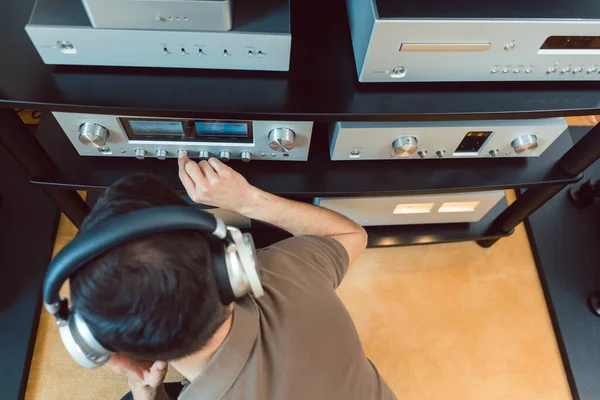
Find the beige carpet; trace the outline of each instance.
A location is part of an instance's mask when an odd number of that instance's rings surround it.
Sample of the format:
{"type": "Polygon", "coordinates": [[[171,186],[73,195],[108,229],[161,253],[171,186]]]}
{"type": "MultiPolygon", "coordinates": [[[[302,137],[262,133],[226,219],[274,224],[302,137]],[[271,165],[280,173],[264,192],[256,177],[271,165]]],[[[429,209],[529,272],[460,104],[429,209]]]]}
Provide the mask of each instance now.
{"type": "MultiPolygon", "coordinates": [[[[401,399],[430,400],[467,400],[524,399],[565,400],[571,397],[532,256],[524,229],[521,225],[513,236],[503,239],[490,249],[479,248],[475,243],[468,243],[367,250],[350,272],[338,291],[354,318],[368,355],[401,399]]],[[[53,320],[43,313],[41,318],[26,398],[30,400],[52,400],[119,399],[127,390],[127,382],[105,369],[90,371],[78,367],[69,357],[61,343],[53,320]]],[[[74,227],[62,219],[55,251],[65,245],[75,233],[74,227]]],[[[168,380],[181,379],[172,370],[168,380]]]]}

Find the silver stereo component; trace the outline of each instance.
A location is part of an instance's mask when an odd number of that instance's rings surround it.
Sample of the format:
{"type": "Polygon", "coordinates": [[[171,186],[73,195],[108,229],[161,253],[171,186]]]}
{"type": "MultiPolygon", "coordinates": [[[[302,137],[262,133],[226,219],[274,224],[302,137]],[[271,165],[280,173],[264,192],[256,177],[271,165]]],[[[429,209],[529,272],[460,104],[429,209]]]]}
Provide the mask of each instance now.
{"type": "Polygon", "coordinates": [[[514,0],[491,2],[476,0],[433,0],[411,1],[383,0],[347,0],[351,31],[359,81],[364,82],[490,81],[549,81],[600,80],[600,3],[596,0],[579,0],[561,4],[554,2],[547,4],[514,0]]]}
{"type": "Polygon", "coordinates": [[[476,222],[482,219],[505,195],[503,191],[492,191],[474,192],[454,194],[442,194],[376,197],[324,198],[316,198],[314,204],[337,212],[353,220],[357,223],[364,226],[407,225],[415,224],[464,223],[476,222]]]}
{"type": "Polygon", "coordinates": [[[228,32],[161,30],[101,29],[92,26],[80,0],[38,0],[29,22],[25,29],[45,64],[64,65],[189,68],[204,69],[289,71],[291,45],[290,12],[288,0],[249,0],[237,2],[233,13],[233,29],[228,32]]]}
{"type": "Polygon", "coordinates": [[[183,30],[189,30],[193,31],[206,30],[229,31],[232,24],[230,0],[138,0],[134,1],[128,0],[82,0],[93,27],[98,28],[129,29],[183,30]]]}
{"type": "Polygon", "coordinates": [[[542,154],[568,127],[563,117],[535,120],[468,121],[412,122],[337,122],[330,136],[330,154],[332,160],[435,159],[462,158],[481,158],[536,157],[542,154]]]}
{"type": "Polygon", "coordinates": [[[161,160],[168,158],[177,158],[180,151],[187,151],[190,158],[205,159],[216,157],[224,161],[238,159],[247,162],[252,160],[307,161],[312,132],[313,122],[220,120],[179,118],[158,118],[53,112],[54,116],[79,154],[83,156],[154,158],[161,160]]]}

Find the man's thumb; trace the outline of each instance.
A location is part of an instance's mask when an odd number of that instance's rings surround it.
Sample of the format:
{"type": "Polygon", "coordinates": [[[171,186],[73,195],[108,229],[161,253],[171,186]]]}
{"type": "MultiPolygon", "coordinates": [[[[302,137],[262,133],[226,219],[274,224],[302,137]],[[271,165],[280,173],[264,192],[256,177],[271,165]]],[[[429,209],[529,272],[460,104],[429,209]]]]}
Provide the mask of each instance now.
{"type": "Polygon", "coordinates": [[[156,361],[153,367],[160,371],[163,371],[168,368],[166,367],[168,366],[167,362],[163,361],[156,361]]]}

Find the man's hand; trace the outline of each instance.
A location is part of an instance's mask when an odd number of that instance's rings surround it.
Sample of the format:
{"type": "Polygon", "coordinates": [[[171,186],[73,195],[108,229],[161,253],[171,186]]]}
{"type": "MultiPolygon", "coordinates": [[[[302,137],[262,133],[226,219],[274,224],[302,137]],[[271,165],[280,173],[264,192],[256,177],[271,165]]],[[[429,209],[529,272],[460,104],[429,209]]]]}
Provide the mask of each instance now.
{"type": "Polygon", "coordinates": [[[244,177],[214,157],[206,161],[201,161],[197,163],[191,160],[186,155],[182,155],[179,159],[179,176],[190,198],[195,202],[239,212],[241,211],[252,195],[257,189],[248,183],[244,177]]]}
{"type": "Polygon", "coordinates": [[[366,247],[367,237],[365,230],[354,222],[341,215],[326,209],[307,204],[284,199],[261,190],[249,184],[245,178],[231,168],[214,158],[198,163],[190,160],[183,152],[179,162],[179,176],[188,194],[193,201],[237,212],[249,218],[259,220],[277,226],[295,235],[317,235],[330,237],[341,243],[349,254],[350,263],[353,263],[366,247]]]}
{"type": "Polygon", "coordinates": [[[114,372],[128,378],[128,382],[135,400],[148,400],[161,399],[165,398],[163,383],[168,369],[168,365],[165,361],[145,362],[136,361],[127,356],[118,353],[111,356],[110,360],[106,365],[114,372]]]}

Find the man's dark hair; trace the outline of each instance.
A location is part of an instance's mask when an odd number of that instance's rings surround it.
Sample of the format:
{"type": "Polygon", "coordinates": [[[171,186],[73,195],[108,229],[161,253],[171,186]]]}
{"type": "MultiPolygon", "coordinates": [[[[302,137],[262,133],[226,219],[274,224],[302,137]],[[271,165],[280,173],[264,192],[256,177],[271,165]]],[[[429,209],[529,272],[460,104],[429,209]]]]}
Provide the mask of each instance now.
{"type": "MultiPolygon", "coordinates": [[[[73,307],[86,321],[97,340],[108,349],[129,354],[139,360],[172,360],[184,357],[202,348],[229,316],[229,309],[221,304],[215,280],[209,242],[206,234],[200,232],[175,231],[148,236],[123,245],[108,252],[79,269],[70,279],[70,288],[73,307]]],[[[81,228],[82,232],[87,231],[103,220],[138,209],[188,204],[161,181],[151,175],[139,174],[126,177],[118,181],[102,194],[81,228]]]]}

